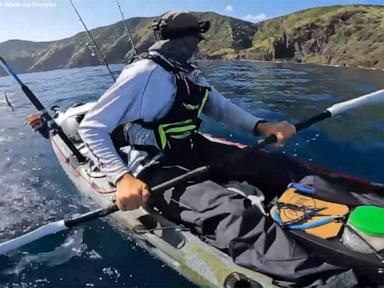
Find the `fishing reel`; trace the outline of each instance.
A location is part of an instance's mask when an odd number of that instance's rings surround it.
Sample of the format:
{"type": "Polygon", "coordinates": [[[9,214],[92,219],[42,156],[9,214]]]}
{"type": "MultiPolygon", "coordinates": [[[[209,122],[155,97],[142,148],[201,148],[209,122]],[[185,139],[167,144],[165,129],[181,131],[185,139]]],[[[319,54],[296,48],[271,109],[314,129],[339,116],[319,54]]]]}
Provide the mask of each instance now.
{"type": "Polygon", "coordinates": [[[44,118],[43,113],[39,112],[28,116],[26,120],[26,125],[28,125],[32,128],[34,132],[39,132],[44,138],[48,139],[49,137],[49,128],[47,124],[47,122],[44,118]]]}

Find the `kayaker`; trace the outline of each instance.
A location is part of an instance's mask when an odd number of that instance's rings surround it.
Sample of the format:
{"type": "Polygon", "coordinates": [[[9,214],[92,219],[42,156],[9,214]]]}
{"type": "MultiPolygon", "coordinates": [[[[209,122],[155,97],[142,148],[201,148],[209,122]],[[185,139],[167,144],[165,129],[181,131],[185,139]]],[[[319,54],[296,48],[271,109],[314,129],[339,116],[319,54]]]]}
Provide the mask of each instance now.
{"type": "MultiPolygon", "coordinates": [[[[80,135],[103,165],[111,180],[117,187],[117,204],[121,210],[135,209],[142,205],[147,200],[149,192],[145,184],[132,176],[138,174],[143,168],[139,160],[146,157],[147,149],[137,149],[137,145],[156,147],[156,152],[165,150],[166,155],[172,157],[175,153],[172,141],[179,142],[193,142],[195,133],[198,129],[201,112],[217,121],[236,129],[262,136],[277,134],[280,145],[295,133],[295,129],[293,125],[287,122],[270,123],[258,118],[235,105],[207,83],[198,70],[188,61],[198,53],[198,43],[205,38],[201,35],[209,29],[209,22],[198,22],[197,18],[191,14],[180,12],[168,12],[156,24],[154,28],[158,40],[149,50],[149,54],[143,59],[127,66],[122,72],[116,82],[99,100],[95,107],[87,114],[80,127],[80,135]],[[128,164],[123,162],[112,142],[110,135],[115,128],[123,124],[125,137],[132,146],[130,151],[124,151],[128,156],[128,164]],[[167,132],[168,128],[155,127],[169,125],[174,129],[178,129],[178,138],[182,137],[182,141],[173,140],[175,136],[167,132]],[[176,78],[173,71],[166,71],[172,69],[176,70],[176,78]],[[188,89],[193,89],[190,96],[188,89]],[[180,123],[190,121],[186,125],[180,123]],[[164,140],[162,133],[158,131],[164,131],[164,140]]],[[[181,155],[176,156],[178,162],[181,155]]]]}
{"type": "Polygon", "coordinates": [[[251,114],[233,103],[207,82],[194,65],[189,62],[198,52],[198,43],[204,39],[203,34],[209,30],[209,21],[200,21],[190,13],[178,11],[164,13],[153,25],[156,42],[140,57],[125,67],[116,81],[104,94],[86,115],[80,126],[80,135],[101,170],[107,174],[111,182],[117,186],[116,203],[121,210],[131,210],[145,205],[150,197],[153,205],[168,218],[191,228],[194,232],[204,236],[212,245],[230,254],[237,264],[289,281],[309,282],[343,271],[340,267],[329,264],[316,257],[312,257],[291,238],[269,217],[265,217],[259,209],[251,205],[247,198],[223,186],[232,178],[227,175],[214,175],[197,183],[169,190],[162,195],[151,195],[149,187],[184,173],[190,169],[227,159],[228,166],[234,169],[233,180],[252,178],[259,188],[274,190],[278,193],[290,180],[298,180],[306,174],[307,170],[298,164],[293,164],[293,171],[285,171],[290,159],[270,156],[266,162],[262,155],[248,155],[247,163],[240,163],[231,157],[237,148],[208,141],[198,133],[202,113],[235,129],[262,136],[276,135],[280,146],[295,133],[295,126],[288,122],[268,122],[251,114]]]}

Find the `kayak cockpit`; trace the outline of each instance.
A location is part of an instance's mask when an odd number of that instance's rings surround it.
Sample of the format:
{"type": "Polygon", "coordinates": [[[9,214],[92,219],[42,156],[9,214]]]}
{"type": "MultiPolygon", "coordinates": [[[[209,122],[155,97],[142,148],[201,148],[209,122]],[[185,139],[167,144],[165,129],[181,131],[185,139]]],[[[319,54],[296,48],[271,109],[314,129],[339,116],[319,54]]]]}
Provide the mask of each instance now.
{"type": "MultiPolygon", "coordinates": [[[[295,187],[296,198],[301,201],[288,201],[281,195],[269,203],[263,203],[263,193],[250,193],[243,195],[253,199],[253,205],[257,205],[265,215],[269,214],[273,216],[279,203],[291,204],[290,209],[295,206],[303,206],[311,208],[319,208],[318,201],[328,201],[328,207],[333,203],[343,205],[348,208],[342,216],[340,211],[330,214],[326,214],[321,217],[316,215],[298,220],[295,218],[300,218],[302,213],[279,210],[280,215],[284,214],[290,214],[295,216],[283,220],[281,224],[291,236],[296,238],[308,249],[317,253],[333,263],[340,265],[345,265],[357,271],[357,274],[368,275],[373,283],[384,282],[383,277],[384,266],[383,251],[371,251],[371,253],[360,253],[352,250],[342,243],[344,229],[348,229],[346,225],[349,215],[356,207],[374,202],[380,207],[384,207],[384,198],[378,193],[384,189],[379,185],[375,186],[371,183],[350,177],[345,177],[336,173],[314,166],[314,171],[322,171],[322,175],[328,175],[332,185],[326,187],[321,183],[322,178],[313,177],[312,182],[308,183],[308,179],[304,181],[299,181],[295,187]],[[316,227],[306,226],[316,220],[325,228],[327,223],[321,222],[323,218],[332,218],[330,222],[340,223],[340,227],[332,237],[320,237],[312,232],[316,227]],[[359,187],[362,195],[357,195],[350,192],[349,187],[359,187]],[[365,203],[365,195],[374,198],[365,203]],[[302,224],[303,229],[292,229],[302,224]],[[303,197],[310,197],[310,201],[304,201],[303,197]],[[317,193],[311,192],[313,188],[317,193]],[[291,222],[295,224],[287,225],[291,222]]],[[[146,212],[136,215],[135,224],[130,223],[128,227],[139,239],[144,237],[149,249],[159,249],[155,241],[156,236],[166,243],[157,253],[165,249],[175,258],[173,249],[181,249],[187,244],[190,231],[165,219],[160,215],[146,212]],[[153,240],[148,241],[148,237],[153,240]]],[[[87,155],[87,147],[81,141],[77,132],[81,120],[84,115],[94,104],[90,104],[73,107],[64,112],[56,111],[57,121],[83,155],[87,155]]],[[[111,200],[116,189],[108,182],[105,174],[101,172],[91,159],[85,164],[73,168],[83,179],[95,194],[102,195],[104,199],[111,200]]],[[[241,149],[244,145],[233,143],[210,136],[205,136],[211,141],[215,141],[229,145],[235,145],[241,149]]],[[[248,189],[242,185],[233,187],[228,185],[227,189],[237,190],[241,194],[248,189]]],[[[237,279],[229,277],[229,272],[222,283],[233,283],[237,279]]],[[[174,266],[181,265],[179,259],[174,266]]],[[[207,246],[211,249],[217,250],[211,246],[207,246]]],[[[166,263],[172,262],[169,258],[166,263]]],[[[199,239],[205,238],[200,235],[199,239]]],[[[169,256],[163,255],[164,259],[169,256]]]]}

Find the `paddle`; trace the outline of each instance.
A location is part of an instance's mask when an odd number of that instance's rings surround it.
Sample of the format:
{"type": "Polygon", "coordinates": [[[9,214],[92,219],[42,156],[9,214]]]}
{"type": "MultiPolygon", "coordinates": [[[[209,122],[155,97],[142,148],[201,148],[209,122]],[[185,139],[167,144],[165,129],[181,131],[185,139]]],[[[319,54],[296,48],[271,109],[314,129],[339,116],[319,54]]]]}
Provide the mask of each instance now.
{"type": "MultiPolygon", "coordinates": [[[[77,217],[72,218],[68,220],[62,220],[48,224],[26,234],[0,244],[0,255],[32,242],[43,237],[74,227],[87,221],[106,216],[119,210],[117,206],[114,204],[110,206],[86,213],[77,217]]],[[[369,104],[376,104],[384,102],[384,89],[349,100],[335,104],[319,114],[295,125],[297,132],[325,119],[330,118],[337,115],[352,109],[369,104]]],[[[33,93],[17,76],[3,58],[0,57],[0,65],[20,84],[23,91],[38,110],[42,112],[45,118],[57,132],[78,159],[84,160],[84,158],[70,140],[52,118],[38,99],[33,93]]],[[[160,192],[188,181],[208,174],[211,170],[220,169],[220,163],[212,167],[208,166],[200,167],[157,186],[152,188],[152,192],[160,192]]],[[[277,142],[277,137],[273,134],[259,141],[255,146],[247,149],[248,153],[266,146],[277,142]]]]}
{"type": "MultiPolygon", "coordinates": [[[[304,121],[295,124],[296,132],[298,132],[316,123],[343,113],[349,110],[367,105],[383,103],[384,101],[384,89],[367,94],[363,95],[359,97],[335,104],[331,106],[322,112],[304,121]]],[[[271,135],[259,141],[254,147],[255,149],[259,149],[267,145],[276,143],[278,138],[274,135],[271,135]]]]}
{"type": "MultiPolygon", "coordinates": [[[[91,220],[106,216],[119,210],[116,205],[112,205],[106,208],[102,208],[65,220],[65,219],[47,224],[32,231],[16,238],[2,243],[0,245],[0,255],[16,249],[20,247],[33,242],[43,237],[57,233],[74,227],[91,220]]],[[[152,188],[151,191],[155,193],[161,192],[178,185],[186,182],[202,175],[207,175],[206,167],[201,167],[165,182],[152,188]]]]}
{"type": "MultiPolygon", "coordinates": [[[[119,210],[117,206],[114,204],[108,207],[95,210],[67,220],[62,220],[48,224],[26,234],[0,244],[0,255],[20,247],[41,238],[76,226],[86,222],[100,217],[104,217],[119,210]]],[[[376,104],[384,102],[384,90],[380,90],[375,92],[358,97],[350,100],[335,104],[319,114],[295,125],[297,132],[325,119],[333,117],[349,110],[369,104],[376,104]]],[[[177,177],[172,179],[152,188],[152,192],[160,192],[194,179],[207,175],[211,169],[215,169],[217,167],[203,166],[177,177]]],[[[261,140],[254,146],[250,148],[250,151],[257,150],[270,144],[276,143],[277,139],[275,135],[272,135],[261,140]]]]}

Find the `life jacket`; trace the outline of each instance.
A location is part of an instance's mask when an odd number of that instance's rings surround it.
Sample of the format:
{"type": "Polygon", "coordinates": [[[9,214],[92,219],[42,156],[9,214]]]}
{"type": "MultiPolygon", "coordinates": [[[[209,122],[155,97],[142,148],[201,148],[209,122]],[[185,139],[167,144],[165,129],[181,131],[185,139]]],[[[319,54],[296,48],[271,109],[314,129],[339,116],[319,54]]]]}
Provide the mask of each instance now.
{"type": "Polygon", "coordinates": [[[164,152],[165,155],[177,152],[184,153],[193,148],[194,143],[194,139],[199,129],[201,122],[200,117],[208,98],[210,87],[199,85],[188,79],[181,70],[158,55],[144,54],[140,58],[149,59],[155,62],[166,70],[174,75],[176,80],[176,94],[174,102],[168,112],[159,120],[152,122],[146,122],[139,120],[134,122],[143,126],[144,128],[153,130],[156,138],[157,145],[160,151],[164,152]]]}

